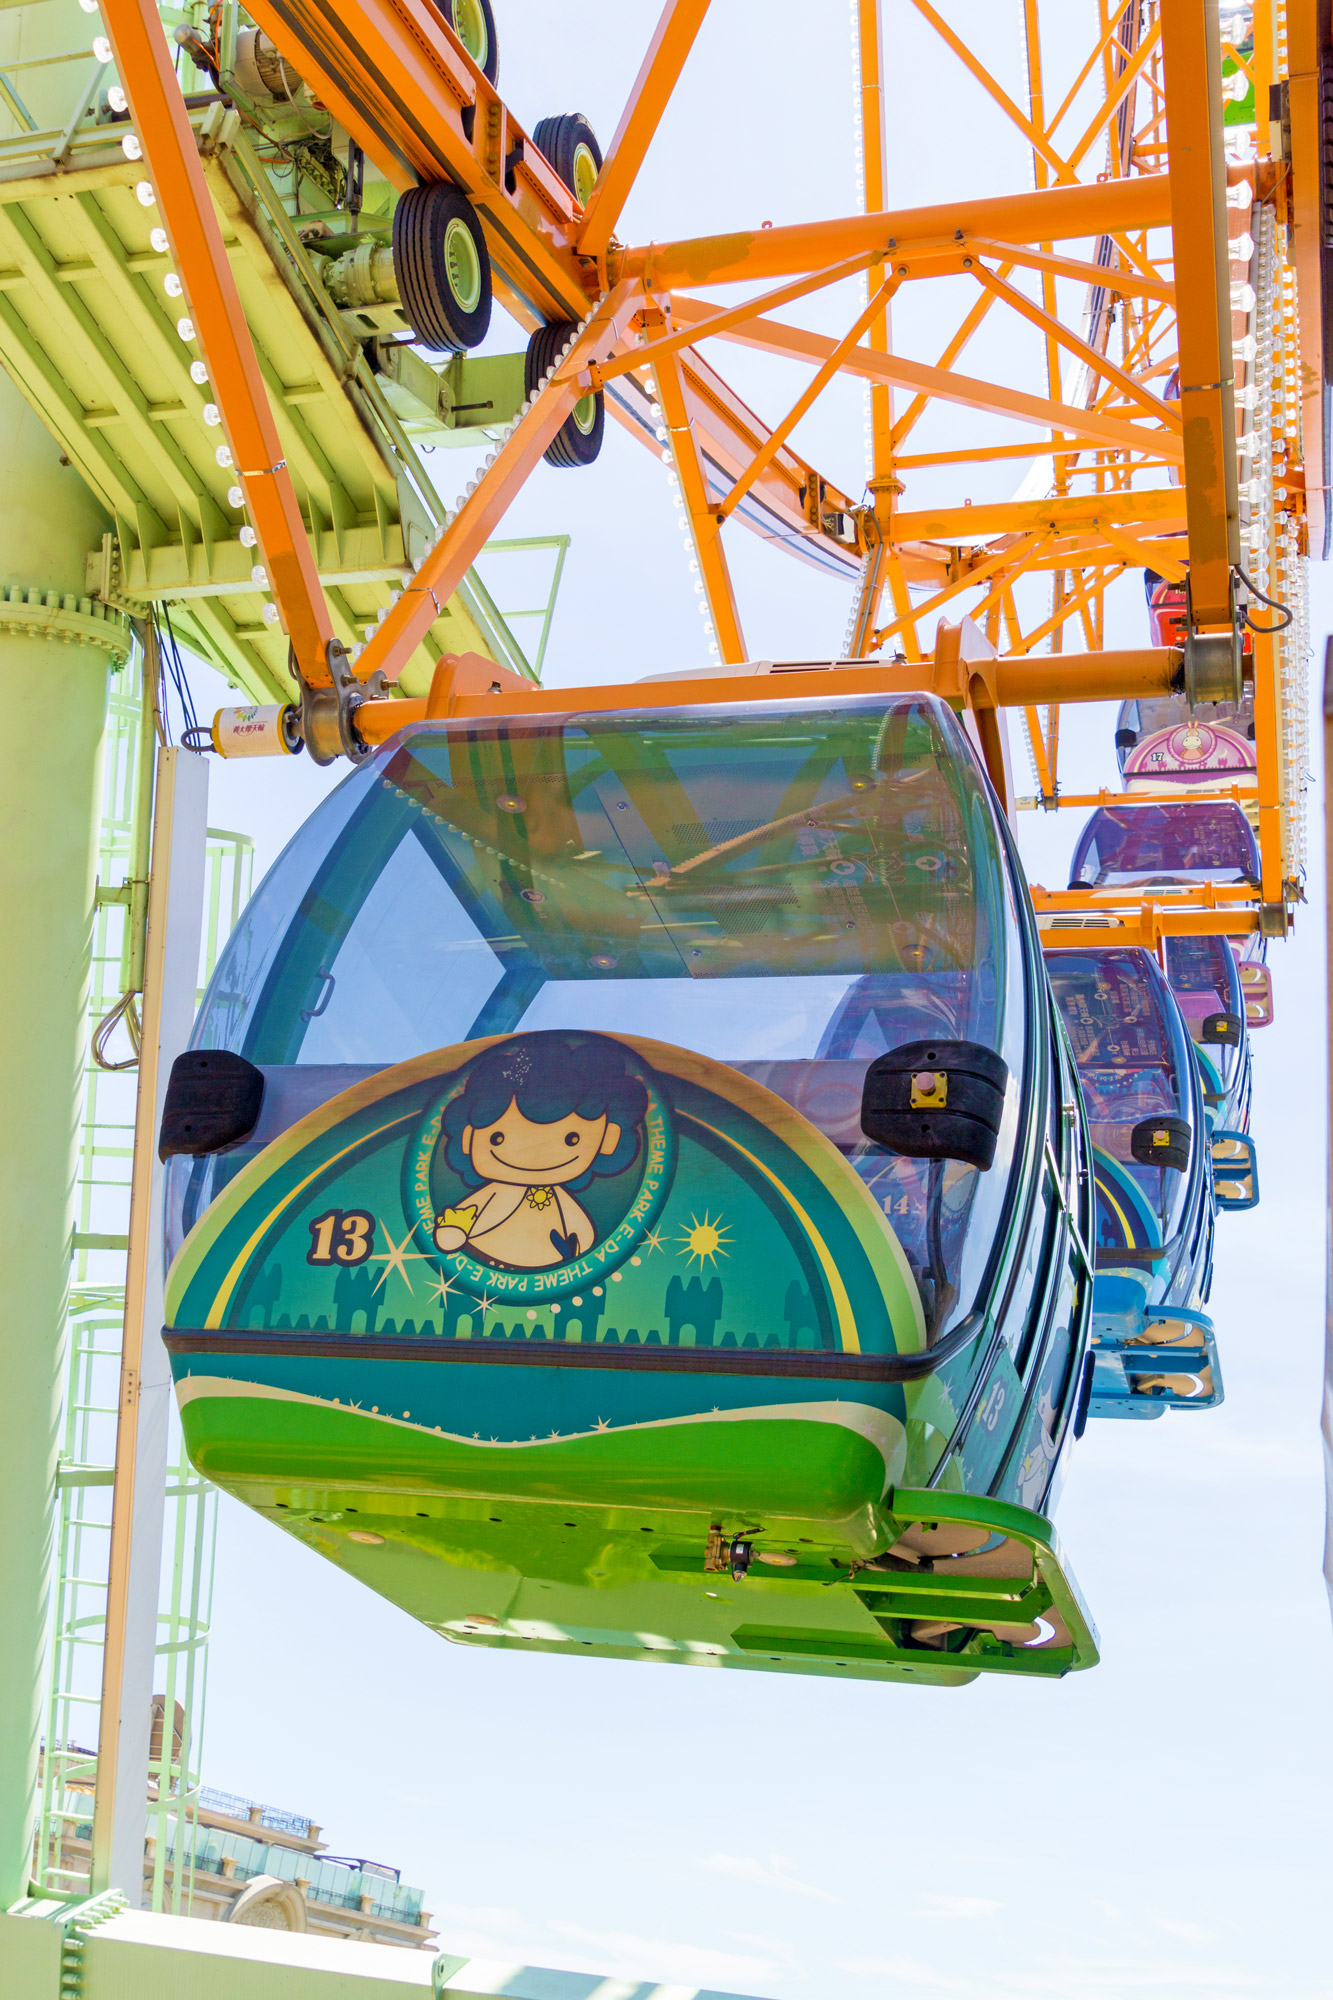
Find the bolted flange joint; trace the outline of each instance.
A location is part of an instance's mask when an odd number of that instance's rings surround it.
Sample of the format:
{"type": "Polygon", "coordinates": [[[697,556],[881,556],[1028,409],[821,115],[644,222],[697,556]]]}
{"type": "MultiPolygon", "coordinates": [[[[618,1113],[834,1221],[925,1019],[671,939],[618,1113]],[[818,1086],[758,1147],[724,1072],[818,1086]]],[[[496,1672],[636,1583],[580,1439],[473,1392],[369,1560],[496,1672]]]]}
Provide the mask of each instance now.
{"type": "Polygon", "coordinates": [[[354,674],[345,645],[335,637],[326,643],[326,658],[332,685],[316,687],[301,678],[293,660],[293,671],[301,690],[301,735],[314,763],[327,766],[343,755],[356,762],[369,754],[369,748],[355,728],[355,711],[368,699],[379,699],[387,696],[387,683],[381,671],[362,681],[354,674]]]}

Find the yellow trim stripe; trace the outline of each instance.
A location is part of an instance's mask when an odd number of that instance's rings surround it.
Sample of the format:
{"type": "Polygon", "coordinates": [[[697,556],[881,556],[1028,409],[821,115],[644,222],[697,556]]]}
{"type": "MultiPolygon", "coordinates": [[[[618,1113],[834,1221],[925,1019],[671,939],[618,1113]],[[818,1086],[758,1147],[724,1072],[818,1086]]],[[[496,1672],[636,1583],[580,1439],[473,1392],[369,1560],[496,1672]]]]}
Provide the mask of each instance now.
{"type": "Polygon", "coordinates": [[[847,1292],[832,1256],[810,1217],[788,1188],[765,1164],[737,1140],[690,1113],[677,1112],[680,1121],[698,1124],[735,1149],[763,1174],[781,1194],[798,1218],[815,1248],[835,1302],[844,1352],[861,1353],[860,1343],[847,1292]]]}

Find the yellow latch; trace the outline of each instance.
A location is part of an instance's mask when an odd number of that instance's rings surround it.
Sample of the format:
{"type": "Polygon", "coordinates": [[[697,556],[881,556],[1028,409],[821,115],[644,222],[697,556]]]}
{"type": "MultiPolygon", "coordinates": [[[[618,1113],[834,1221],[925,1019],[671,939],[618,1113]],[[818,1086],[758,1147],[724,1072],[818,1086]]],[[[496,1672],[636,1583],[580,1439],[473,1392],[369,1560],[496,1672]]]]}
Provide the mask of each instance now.
{"type": "Polygon", "coordinates": [[[912,1074],[910,1100],[911,1108],[942,1108],[947,1104],[948,1086],[947,1074],[943,1072],[924,1071],[912,1074]]]}

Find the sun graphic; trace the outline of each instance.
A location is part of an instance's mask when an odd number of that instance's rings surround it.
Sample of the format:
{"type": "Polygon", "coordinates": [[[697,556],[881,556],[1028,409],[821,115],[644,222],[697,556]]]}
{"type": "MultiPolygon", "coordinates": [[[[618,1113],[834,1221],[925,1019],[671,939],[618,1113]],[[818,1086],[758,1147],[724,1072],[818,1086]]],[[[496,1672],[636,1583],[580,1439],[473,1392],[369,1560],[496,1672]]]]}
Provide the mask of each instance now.
{"type": "Polygon", "coordinates": [[[730,1253],[724,1246],[731,1233],[724,1223],[722,1217],[712,1218],[706,1210],[702,1219],[692,1214],[689,1228],[677,1241],[678,1252],[687,1255],[687,1263],[691,1263],[697,1258],[702,1268],[707,1261],[716,1264],[719,1257],[727,1257],[730,1253]]]}

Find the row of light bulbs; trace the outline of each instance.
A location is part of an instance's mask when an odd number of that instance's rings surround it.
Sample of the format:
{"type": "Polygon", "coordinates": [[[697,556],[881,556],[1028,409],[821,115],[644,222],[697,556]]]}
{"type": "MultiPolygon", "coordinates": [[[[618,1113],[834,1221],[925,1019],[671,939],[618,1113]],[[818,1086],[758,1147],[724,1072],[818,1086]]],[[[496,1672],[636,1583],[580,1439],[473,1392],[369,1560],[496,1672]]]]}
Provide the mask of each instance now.
{"type": "MultiPolygon", "coordinates": [[[[129,130],[121,138],[121,150],[128,161],[137,162],[143,158],[143,146],[137,134],[129,130]]],[[[139,205],[148,211],[157,207],[156,191],[150,180],[136,182],[134,192],[139,205]]],[[[181,300],[185,291],[178,274],[170,269],[163,274],[163,289],[169,301],[181,300]]],[[[102,34],[93,39],[92,54],[102,65],[112,62],[114,53],[109,38],[102,34]]],[[[149,232],[152,251],[163,256],[169,254],[170,244],[167,232],[159,223],[149,232]]],[[[108,89],[108,103],[118,115],[130,109],[124,88],[117,84],[108,89]]],[[[183,343],[193,345],[196,339],[196,328],[187,314],[176,319],[176,333],[183,343]]],[[[204,402],[201,419],[208,430],[220,427],[223,418],[216,402],[204,402]]],[[[207,365],[202,358],[194,358],[189,365],[190,378],[197,387],[205,387],[209,379],[207,365]]],[[[230,485],[226,497],[229,507],[244,512],[247,498],[240,482],[230,485]]],[[[239,529],[238,538],[244,548],[255,550],[259,538],[247,519],[239,529]]],[[[234,458],[229,446],[223,444],[215,447],[215,460],[220,469],[234,469],[234,458]]],[[[250,582],[261,589],[268,589],[267,570],[258,562],[250,570],[250,582]]],[[[269,598],[261,606],[261,616],[268,626],[279,623],[278,608],[269,598]]],[[[81,9],[90,16],[100,13],[99,0],[79,0],[81,9]]]]}

